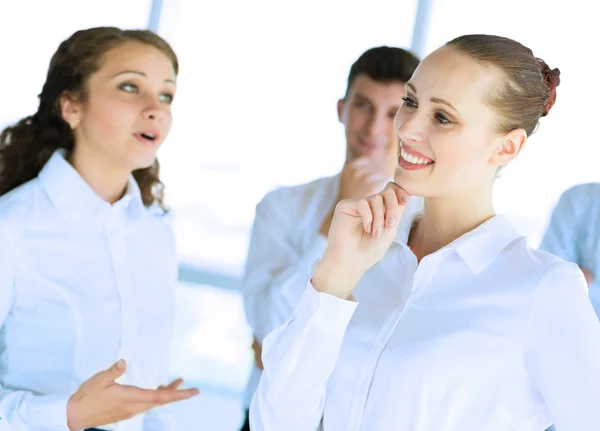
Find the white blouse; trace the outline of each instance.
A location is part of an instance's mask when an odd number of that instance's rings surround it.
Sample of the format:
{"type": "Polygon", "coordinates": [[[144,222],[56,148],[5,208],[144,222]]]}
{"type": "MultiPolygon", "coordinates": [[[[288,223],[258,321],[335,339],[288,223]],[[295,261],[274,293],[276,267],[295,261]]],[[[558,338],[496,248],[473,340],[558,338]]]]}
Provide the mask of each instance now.
{"type": "Polygon", "coordinates": [[[385,258],[367,272],[355,289],[356,303],[314,291],[310,283],[289,321],[266,337],[263,347],[264,374],[252,402],[250,418],[253,431],[359,431],[541,431],[554,422],[558,431],[597,431],[600,427],[600,325],[588,298],[585,280],[577,266],[546,253],[529,248],[507,219],[499,215],[418,263],[406,243],[411,223],[403,225],[385,258]]]}
{"type": "MultiPolygon", "coordinates": [[[[170,345],[174,323],[174,289],[177,278],[177,257],[173,235],[167,225],[143,206],[136,182],[131,177],[126,195],[113,206],[102,200],[67,162],[61,152],[56,152],[37,177],[0,198],[0,409],[15,430],[42,431],[68,431],[66,407],[69,396],[87,379],[123,357],[128,363],[128,370],[119,383],[153,389],[169,380],[170,345]]],[[[144,415],[102,429],[122,431],[163,431],[173,429],[168,409],[161,408],[144,415]]]]}

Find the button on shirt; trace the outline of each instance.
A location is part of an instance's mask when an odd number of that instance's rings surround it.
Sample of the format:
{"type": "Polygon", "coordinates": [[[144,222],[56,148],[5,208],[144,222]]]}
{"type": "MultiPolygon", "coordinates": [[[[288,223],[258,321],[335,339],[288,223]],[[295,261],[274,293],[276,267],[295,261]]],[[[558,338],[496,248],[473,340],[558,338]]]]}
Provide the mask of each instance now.
{"type": "MultiPolygon", "coordinates": [[[[339,190],[340,174],[329,177],[321,178],[306,184],[279,188],[267,194],[257,206],[251,237],[243,285],[246,315],[254,334],[261,342],[271,331],[285,323],[301,299],[315,262],[321,257],[327,246],[327,238],[319,233],[322,223],[336,202],[339,190]]],[[[260,379],[261,372],[254,366],[246,393],[246,405],[248,406],[260,379]]],[[[412,198],[405,212],[407,218],[419,208],[422,201],[416,198],[412,198]]]]}
{"type": "Polygon", "coordinates": [[[600,429],[600,326],[589,300],[584,278],[577,267],[550,254],[530,249],[506,218],[497,216],[420,262],[406,245],[411,223],[400,226],[397,238],[384,258],[364,275],[353,293],[357,301],[346,301],[314,290],[309,282],[290,320],[267,336],[263,345],[264,372],[251,406],[250,421],[254,431],[360,431],[541,431],[554,422],[558,431],[591,431],[600,429]]]}
{"type": "MultiPolygon", "coordinates": [[[[169,374],[170,345],[174,320],[174,289],[177,278],[177,257],[173,235],[167,225],[144,207],[136,181],[131,177],[125,196],[112,206],[95,194],[59,151],[54,154],[37,177],[0,198],[0,370],[0,407],[15,430],[42,431],[68,431],[66,409],[68,398],[88,378],[122,358],[128,362],[128,370],[118,383],[154,389],[167,381],[169,374]]],[[[161,407],[145,415],[101,428],[119,431],[163,431],[172,429],[168,407],[161,407]]]]}
{"type": "Polygon", "coordinates": [[[563,193],[552,215],[550,223],[539,248],[556,255],[568,261],[576,263],[581,267],[591,271],[595,279],[589,286],[589,294],[597,315],[600,317],[600,183],[590,183],[576,186],[563,193]]]}

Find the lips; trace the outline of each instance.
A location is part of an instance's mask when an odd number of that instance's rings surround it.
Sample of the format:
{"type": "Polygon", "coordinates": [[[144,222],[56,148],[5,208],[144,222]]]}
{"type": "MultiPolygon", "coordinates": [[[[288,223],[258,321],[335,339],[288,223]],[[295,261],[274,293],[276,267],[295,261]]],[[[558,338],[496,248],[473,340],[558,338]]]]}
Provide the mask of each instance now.
{"type": "Polygon", "coordinates": [[[134,135],[138,141],[142,142],[144,144],[150,146],[154,146],[158,141],[159,143],[160,134],[155,130],[146,130],[135,133],[134,134],[134,135]]]}
{"type": "Polygon", "coordinates": [[[418,170],[426,168],[431,165],[435,163],[434,160],[411,148],[405,145],[400,144],[400,154],[398,158],[398,165],[403,168],[407,170],[418,170]]]}

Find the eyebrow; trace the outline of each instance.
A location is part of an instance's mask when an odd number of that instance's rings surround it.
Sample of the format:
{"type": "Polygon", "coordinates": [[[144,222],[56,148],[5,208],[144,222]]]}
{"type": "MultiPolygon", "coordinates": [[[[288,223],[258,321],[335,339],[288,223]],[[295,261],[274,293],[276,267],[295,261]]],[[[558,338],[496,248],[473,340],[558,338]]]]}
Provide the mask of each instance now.
{"type": "MultiPolygon", "coordinates": [[[[126,74],[135,74],[146,77],[148,76],[144,73],[139,71],[133,70],[125,70],[114,75],[112,78],[115,78],[121,75],[126,74]]],[[[168,82],[174,84],[176,84],[174,80],[169,78],[168,78],[164,80],[164,82],[168,82]]]]}
{"type": "MultiPolygon", "coordinates": [[[[458,111],[453,105],[446,101],[442,99],[434,97],[430,98],[431,103],[436,103],[445,105],[449,107],[455,111],[458,112],[458,111]]],[[[417,94],[417,90],[415,86],[410,83],[405,84],[409,86],[412,91],[416,94],[417,94]]]]}

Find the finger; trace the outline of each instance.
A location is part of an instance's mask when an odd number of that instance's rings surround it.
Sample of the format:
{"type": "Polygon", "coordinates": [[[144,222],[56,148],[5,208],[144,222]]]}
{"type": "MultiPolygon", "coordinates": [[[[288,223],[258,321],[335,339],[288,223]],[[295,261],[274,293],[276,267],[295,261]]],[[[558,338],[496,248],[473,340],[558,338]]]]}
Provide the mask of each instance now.
{"type": "Polygon", "coordinates": [[[86,382],[87,383],[93,385],[99,385],[103,387],[106,387],[114,383],[116,379],[122,376],[125,372],[127,368],[126,360],[121,359],[110,367],[109,369],[100,372],[95,375],[86,382]]]}
{"type": "Polygon", "coordinates": [[[162,385],[157,388],[160,390],[175,390],[179,388],[183,382],[183,379],[179,378],[166,385],[167,386],[162,385]]]}
{"type": "Polygon", "coordinates": [[[411,195],[405,190],[394,182],[388,182],[385,188],[386,189],[390,189],[394,191],[397,197],[398,203],[405,206],[407,205],[410,199],[411,195]]]}
{"type": "Polygon", "coordinates": [[[361,218],[363,226],[364,231],[368,234],[372,232],[372,228],[373,216],[369,202],[365,199],[361,199],[357,201],[356,208],[361,218]]]}
{"type": "Polygon", "coordinates": [[[381,194],[384,202],[385,210],[385,227],[391,228],[395,227],[400,217],[401,212],[400,209],[403,208],[399,204],[397,196],[394,190],[387,188],[381,194]]]}
{"type": "Polygon", "coordinates": [[[374,237],[379,238],[381,235],[385,222],[385,210],[383,198],[381,194],[378,194],[371,196],[367,199],[369,203],[373,216],[372,227],[372,233],[374,237]]]}
{"type": "Polygon", "coordinates": [[[131,403],[144,403],[160,405],[182,400],[190,398],[199,394],[199,390],[195,388],[180,390],[174,390],[164,389],[160,390],[144,389],[133,386],[122,386],[122,388],[126,402],[131,403]]]}

